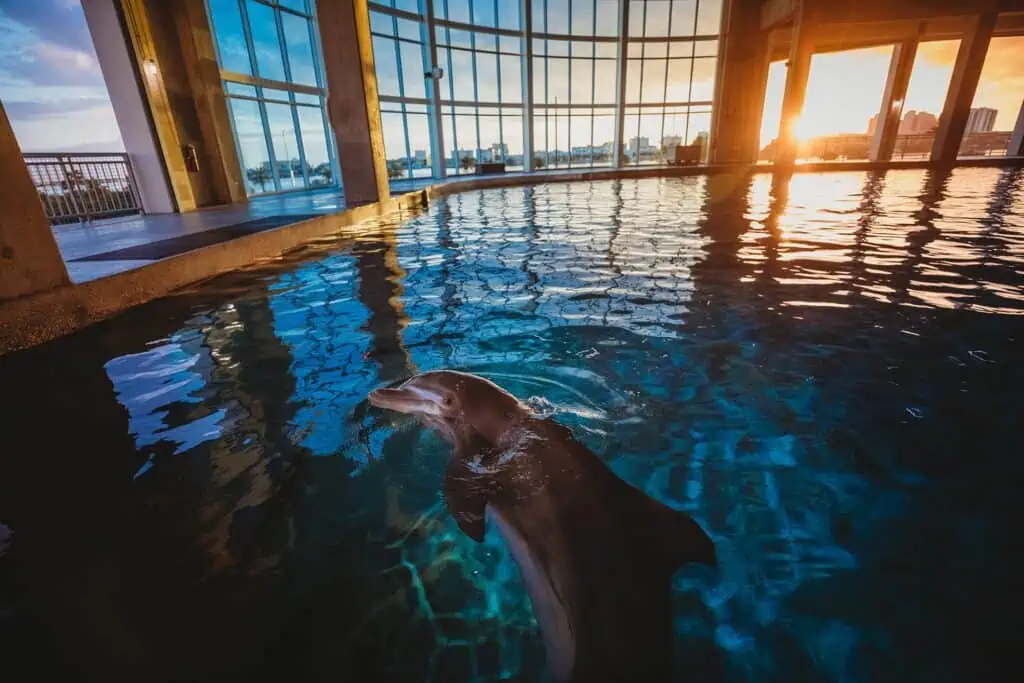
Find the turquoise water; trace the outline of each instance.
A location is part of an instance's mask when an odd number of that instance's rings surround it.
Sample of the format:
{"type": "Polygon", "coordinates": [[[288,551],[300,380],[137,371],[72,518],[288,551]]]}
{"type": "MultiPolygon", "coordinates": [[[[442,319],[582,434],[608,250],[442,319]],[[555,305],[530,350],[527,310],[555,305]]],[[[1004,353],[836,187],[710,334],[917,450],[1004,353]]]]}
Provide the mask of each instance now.
{"type": "Polygon", "coordinates": [[[368,408],[369,390],[428,369],[453,368],[485,374],[573,430],[624,479],[699,520],[719,547],[718,572],[680,571],[674,581],[675,681],[949,681],[1002,679],[1022,645],[1019,495],[1024,473],[1016,427],[1024,410],[1024,175],[1019,171],[963,169],[944,176],[919,172],[802,174],[775,182],[770,176],[625,180],[471,192],[437,201],[423,214],[361,226],[360,235],[317,244],[283,261],[213,280],[57,342],[0,360],[0,521],[14,532],[0,566],[0,634],[9,658],[74,679],[197,681],[307,680],[452,681],[536,680],[545,660],[537,627],[515,565],[493,529],[479,546],[460,533],[439,496],[448,448],[418,425],[368,408]]]}

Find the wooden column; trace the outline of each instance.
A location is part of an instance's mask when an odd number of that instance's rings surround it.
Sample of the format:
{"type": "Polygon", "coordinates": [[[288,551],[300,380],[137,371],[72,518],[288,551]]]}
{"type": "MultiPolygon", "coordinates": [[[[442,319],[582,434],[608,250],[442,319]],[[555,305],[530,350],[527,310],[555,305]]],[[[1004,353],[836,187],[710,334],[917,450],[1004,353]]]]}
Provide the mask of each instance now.
{"type": "Polygon", "coordinates": [[[747,164],[756,162],[759,149],[759,132],[762,116],[769,64],[769,33],[760,30],[761,13],[759,4],[743,0],[729,0],[724,8],[722,23],[721,54],[718,62],[710,146],[710,164],[747,164]]]}
{"type": "Polygon", "coordinates": [[[346,202],[349,206],[384,200],[390,197],[367,4],[367,0],[316,0],[324,60],[324,68],[328,92],[327,105],[328,115],[336,140],[346,202]]]}
{"type": "Polygon", "coordinates": [[[1006,152],[1007,156],[1024,156],[1024,102],[1022,102],[1018,115],[1015,126],[1010,138],[1006,152]]]}
{"type": "Polygon", "coordinates": [[[52,289],[70,282],[65,266],[43,209],[42,203],[24,162],[21,151],[4,109],[0,104],[0,175],[4,179],[0,184],[0,301],[52,289]]]}
{"type": "Polygon", "coordinates": [[[931,156],[932,163],[948,165],[956,160],[965,129],[997,18],[997,13],[987,13],[973,18],[961,41],[949,88],[936,133],[936,137],[931,156]]]}
{"type": "Polygon", "coordinates": [[[897,137],[910,78],[917,52],[918,42],[916,38],[898,43],[895,47],[891,58],[888,76],[877,121],[877,127],[871,143],[869,158],[872,162],[887,161],[891,159],[897,137]]]}
{"type": "Polygon", "coordinates": [[[783,99],[781,120],[774,161],[776,165],[790,165],[794,163],[797,153],[797,142],[793,129],[803,109],[814,46],[813,33],[813,20],[809,15],[806,5],[802,3],[795,20],[792,34],[790,55],[787,64],[787,75],[783,99]]]}

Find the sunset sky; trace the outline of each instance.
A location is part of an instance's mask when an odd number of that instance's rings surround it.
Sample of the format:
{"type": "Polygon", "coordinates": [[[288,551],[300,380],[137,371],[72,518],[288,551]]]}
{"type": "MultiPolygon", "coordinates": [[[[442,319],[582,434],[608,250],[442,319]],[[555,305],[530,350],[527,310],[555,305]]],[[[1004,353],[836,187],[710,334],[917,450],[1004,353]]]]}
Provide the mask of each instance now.
{"type": "MultiPolygon", "coordinates": [[[[0,96],[24,150],[111,151],[123,149],[79,0],[0,0],[0,96]]],[[[803,135],[866,132],[869,118],[877,113],[892,50],[891,46],[820,55],[813,59],[805,110],[800,129],[803,135]]],[[[1024,94],[1024,38],[993,39],[974,105],[998,109],[997,130],[1011,130],[1024,94]]],[[[920,48],[904,111],[919,110],[940,114],[959,41],[924,43],[920,48]]],[[[785,67],[781,61],[771,66],[761,134],[762,145],[777,136],[785,67]]]]}

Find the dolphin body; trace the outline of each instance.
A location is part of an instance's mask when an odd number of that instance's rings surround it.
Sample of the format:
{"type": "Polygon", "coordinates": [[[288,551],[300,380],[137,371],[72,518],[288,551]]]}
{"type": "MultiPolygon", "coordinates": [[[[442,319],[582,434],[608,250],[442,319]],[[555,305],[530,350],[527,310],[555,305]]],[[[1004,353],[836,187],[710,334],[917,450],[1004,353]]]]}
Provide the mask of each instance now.
{"type": "Polygon", "coordinates": [[[499,529],[521,571],[542,634],[551,676],[559,682],[612,681],[668,681],[671,673],[671,637],[670,578],[677,568],[692,561],[714,566],[716,552],[710,538],[693,519],[659,503],[617,477],[600,459],[574,438],[570,430],[552,420],[539,419],[513,395],[482,377],[451,371],[418,374],[397,388],[375,390],[368,399],[375,406],[415,416],[454,446],[444,481],[444,497],[461,530],[478,542],[483,540],[486,518],[499,529]]]}

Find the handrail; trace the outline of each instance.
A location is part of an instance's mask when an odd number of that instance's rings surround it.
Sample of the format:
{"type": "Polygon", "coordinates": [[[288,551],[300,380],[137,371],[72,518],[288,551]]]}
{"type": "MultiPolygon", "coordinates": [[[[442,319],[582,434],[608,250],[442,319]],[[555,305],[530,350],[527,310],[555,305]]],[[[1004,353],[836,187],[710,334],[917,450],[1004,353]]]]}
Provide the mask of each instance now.
{"type": "Polygon", "coordinates": [[[138,187],[128,154],[95,152],[85,153],[24,153],[24,159],[48,218],[53,225],[87,221],[97,218],[136,214],[142,211],[138,187]]]}

